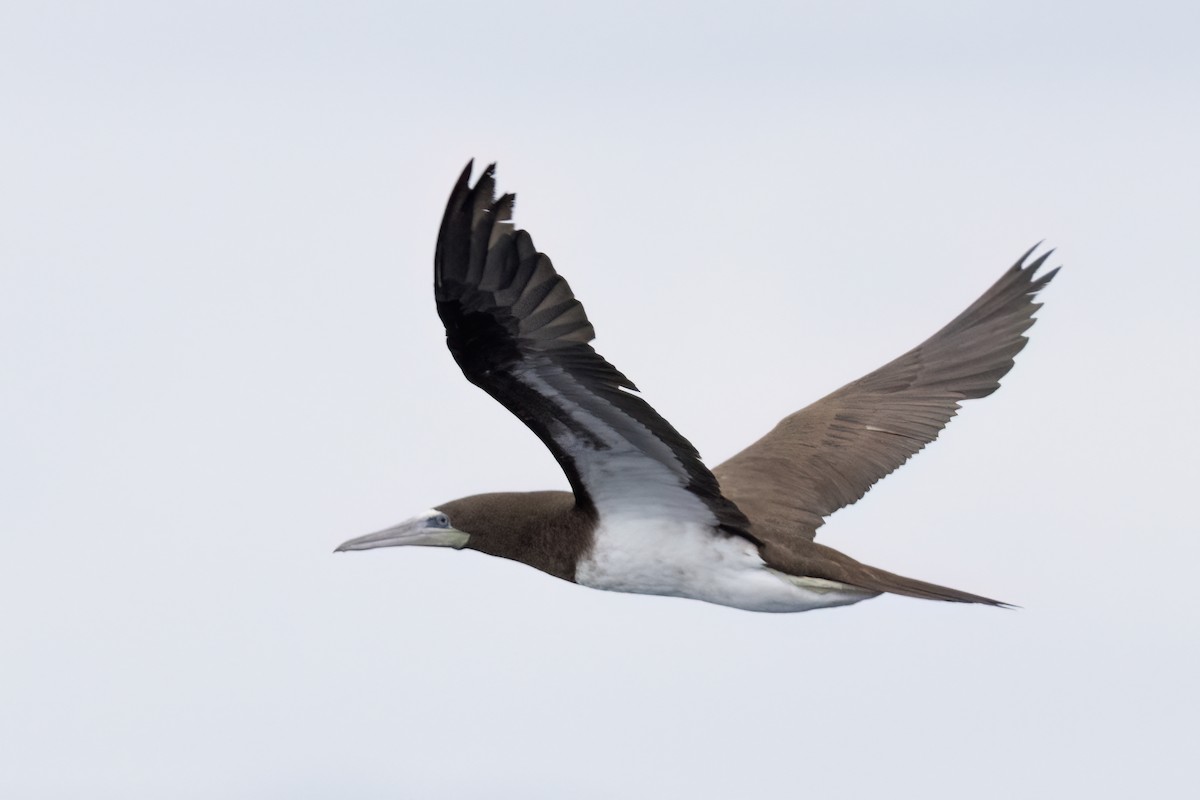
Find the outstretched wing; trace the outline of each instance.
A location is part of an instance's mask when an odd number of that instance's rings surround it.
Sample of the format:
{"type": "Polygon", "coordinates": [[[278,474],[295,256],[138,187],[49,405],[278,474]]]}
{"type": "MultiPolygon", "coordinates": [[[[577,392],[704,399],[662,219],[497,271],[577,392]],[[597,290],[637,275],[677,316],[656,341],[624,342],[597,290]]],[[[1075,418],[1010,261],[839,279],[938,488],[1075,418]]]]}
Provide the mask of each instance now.
{"type": "Polygon", "coordinates": [[[751,519],[756,534],[765,539],[801,535],[811,539],[829,514],[860,499],[877,481],[894,471],[936,438],[966,399],[984,397],[994,392],[1027,340],[1023,333],[1034,323],[1035,296],[1052,278],[1058,269],[1036,276],[1050,252],[1025,265],[1036,247],[1030,250],[969,308],[925,342],[891,362],[782,420],[771,432],[715,469],[722,491],[751,519]]]}
{"type": "Polygon", "coordinates": [[[438,312],[446,328],[448,346],[467,379],[488,393],[522,421],[544,442],[565,472],[580,508],[601,516],[629,514],[666,515],[703,522],[749,538],[748,523],[737,507],[723,496],[712,473],[702,464],[694,447],[636,393],[636,386],[590,347],[594,331],[582,307],[547,256],[537,251],[529,234],[512,225],[513,194],[494,199],[494,163],[486,169],[473,188],[469,186],[470,163],[453,189],[442,223],[435,256],[435,294],[438,312]]]}

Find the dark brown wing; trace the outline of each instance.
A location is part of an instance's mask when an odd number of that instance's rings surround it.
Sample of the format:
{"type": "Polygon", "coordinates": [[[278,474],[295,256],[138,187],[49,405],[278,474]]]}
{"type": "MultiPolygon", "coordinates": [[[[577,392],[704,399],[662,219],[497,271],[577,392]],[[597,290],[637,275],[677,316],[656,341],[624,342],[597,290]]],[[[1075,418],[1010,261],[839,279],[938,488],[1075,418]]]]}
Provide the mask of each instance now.
{"type": "Polygon", "coordinates": [[[440,231],[435,258],[435,293],[438,312],[446,327],[448,347],[467,378],[505,406],[545,443],[565,472],[580,507],[600,516],[627,514],[692,519],[750,538],[748,522],[735,505],[722,496],[715,478],[700,460],[694,447],[636,393],[636,386],[589,346],[595,334],[583,308],[547,256],[537,251],[529,234],[512,226],[513,195],[494,200],[494,165],[489,166],[472,189],[469,163],[451,194],[440,231]]]}
{"type": "Polygon", "coordinates": [[[983,397],[993,393],[1027,340],[1023,333],[1034,323],[1035,296],[1052,278],[1058,269],[1036,276],[1050,252],[1025,265],[1034,249],[1030,250],[969,308],[925,342],[891,362],[782,420],[771,432],[715,469],[723,493],[747,515],[760,538],[804,536],[811,540],[828,515],[862,497],[872,485],[896,469],[935,438],[955,414],[962,400],[983,397]]]}

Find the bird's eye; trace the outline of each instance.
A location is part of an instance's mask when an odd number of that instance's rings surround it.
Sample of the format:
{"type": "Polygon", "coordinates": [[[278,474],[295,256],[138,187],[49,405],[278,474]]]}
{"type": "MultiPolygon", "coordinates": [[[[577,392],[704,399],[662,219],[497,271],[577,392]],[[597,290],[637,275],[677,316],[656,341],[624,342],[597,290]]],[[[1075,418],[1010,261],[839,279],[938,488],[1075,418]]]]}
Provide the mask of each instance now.
{"type": "Polygon", "coordinates": [[[444,514],[439,514],[434,520],[435,524],[440,527],[449,527],[450,523],[448,517],[444,514]]]}

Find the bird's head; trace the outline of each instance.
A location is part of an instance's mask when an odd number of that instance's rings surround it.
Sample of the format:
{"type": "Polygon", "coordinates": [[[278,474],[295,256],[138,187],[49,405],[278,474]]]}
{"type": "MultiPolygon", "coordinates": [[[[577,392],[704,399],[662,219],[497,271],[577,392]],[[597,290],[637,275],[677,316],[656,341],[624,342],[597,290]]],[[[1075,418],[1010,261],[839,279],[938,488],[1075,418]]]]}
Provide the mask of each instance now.
{"type": "Polygon", "coordinates": [[[573,493],[561,491],[540,492],[506,492],[475,495],[449,501],[387,529],[343,542],[335,551],[363,550],[384,547],[415,545],[468,549],[525,563],[559,577],[573,579],[576,558],[592,541],[586,533],[594,519],[588,514],[577,509],[573,493]]]}
{"type": "Polygon", "coordinates": [[[449,547],[461,549],[467,545],[469,534],[455,527],[450,517],[444,510],[433,508],[387,529],[346,541],[337,547],[335,552],[410,545],[449,547]]]}

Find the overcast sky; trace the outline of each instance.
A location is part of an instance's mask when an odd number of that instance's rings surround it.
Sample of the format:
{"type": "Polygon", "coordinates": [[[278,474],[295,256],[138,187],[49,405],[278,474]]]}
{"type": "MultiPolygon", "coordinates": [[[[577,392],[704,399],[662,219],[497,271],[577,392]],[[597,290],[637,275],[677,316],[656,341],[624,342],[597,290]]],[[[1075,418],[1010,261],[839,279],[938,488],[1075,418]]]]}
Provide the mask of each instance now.
{"type": "Polygon", "coordinates": [[[946,3],[134,3],[4,2],[0,13],[0,796],[8,798],[599,798],[1181,796],[1196,784],[1200,658],[1195,509],[1200,187],[1200,13],[1194,3],[946,3]],[[715,465],[797,408],[914,346],[965,307],[1028,247],[1044,237],[1063,266],[1017,365],[995,396],[967,405],[939,441],[823,528],[819,539],[873,565],[1022,605],[1016,612],[886,596],[848,608],[765,616],[685,600],[595,592],[480,553],[401,549],[332,555],[335,545],[462,494],[566,487],[553,458],[517,420],[463,379],[444,346],[429,287],[436,228],[452,183],[469,158],[497,162],[501,190],[518,192],[516,218],[569,280],[599,332],[596,344],[715,465]]]}

